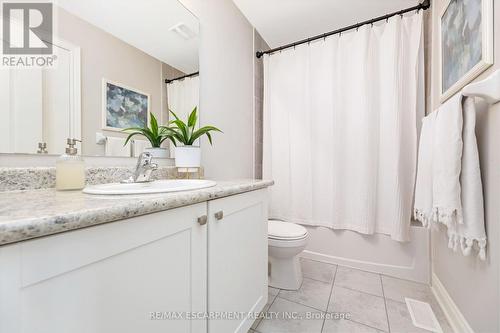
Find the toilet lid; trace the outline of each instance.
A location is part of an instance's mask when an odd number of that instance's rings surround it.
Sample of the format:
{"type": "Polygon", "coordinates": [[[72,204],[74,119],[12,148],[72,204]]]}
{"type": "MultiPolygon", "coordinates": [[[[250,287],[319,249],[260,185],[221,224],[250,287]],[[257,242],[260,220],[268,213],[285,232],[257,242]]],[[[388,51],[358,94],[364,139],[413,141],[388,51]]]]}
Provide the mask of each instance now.
{"type": "Polygon", "coordinates": [[[307,230],[303,226],[293,223],[274,220],[268,220],[268,234],[270,238],[287,239],[296,239],[305,237],[307,234],[307,230]]]}

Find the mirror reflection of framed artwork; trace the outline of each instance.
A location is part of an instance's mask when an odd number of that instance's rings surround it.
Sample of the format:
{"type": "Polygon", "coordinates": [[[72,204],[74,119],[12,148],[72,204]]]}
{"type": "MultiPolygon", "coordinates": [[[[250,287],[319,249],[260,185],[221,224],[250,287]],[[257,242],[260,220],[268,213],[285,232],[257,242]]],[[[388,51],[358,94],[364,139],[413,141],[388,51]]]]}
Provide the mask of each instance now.
{"type": "Polygon", "coordinates": [[[440,98],[442,103],[452,96],[493,64],[493,0],[450,0],[441,12],[440,29],[440,98]]]}
{"type": "Polygon", "coordinates": [[[102,130],[121,131],[127,128],[136,127],[145,128],[149,123],[150,95],[133,88],[105,79],[103,79],[103,99],[102,103],[103,107],[103,123],[102,130]]]}

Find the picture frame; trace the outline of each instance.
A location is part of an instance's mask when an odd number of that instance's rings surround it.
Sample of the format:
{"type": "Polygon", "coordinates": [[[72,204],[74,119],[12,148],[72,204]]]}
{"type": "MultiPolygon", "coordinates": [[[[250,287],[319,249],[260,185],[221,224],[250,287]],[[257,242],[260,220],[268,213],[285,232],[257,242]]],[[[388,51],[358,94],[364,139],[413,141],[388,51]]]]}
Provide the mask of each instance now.
{"type": "Polygon", "coordinates": [[[103,78],[102,81],[102,130],[121,132],[124,128],[133,127],[143,127],[148,125],[150,121],[151,95],[134,88],[103,78]]]}
{"type": "MultiPolygon", "coordinates": [[[[464,0],[448,0],[440,14],[439,27],[439,65],[440,103],[444,102],[455,94],[493,64],[494,58],[494,41],[493,36],[494,32],[493,19],[493,0],[473,0],[481,3],[475,6],[479,6],[480,14],[480,31],[477,29],[469,29],[470,34],[452,34],[457,31],[452,31],[446,23],[449,22],[451,15],[458,14],[450,11],[457,11],[457,7],[464,0]],[[458,52],[456,48],[461,48],[464,44],[469,46],[465,49],[468,53],[458,52]],[[445,42],[450,40],[451,47],[446,47],[445,42]],[[480,38],[480,50],[477,42],[477,38],[480,38]],[[465,35],[468,40],[459,40],[465,35]],[[478,52],[480,52],[480,59],[474,59],[478,57],[478,52]],[[470,66],[463,66],[466,62],[470,66]],[[478,50],[473,50],[475,46],[478,50]],[[457,54],[462,57],[460,59],[457,54]]],[[[468,16],[463,16],[464,21],[461,27],[468,27],[467,23],[468,16]]]]}

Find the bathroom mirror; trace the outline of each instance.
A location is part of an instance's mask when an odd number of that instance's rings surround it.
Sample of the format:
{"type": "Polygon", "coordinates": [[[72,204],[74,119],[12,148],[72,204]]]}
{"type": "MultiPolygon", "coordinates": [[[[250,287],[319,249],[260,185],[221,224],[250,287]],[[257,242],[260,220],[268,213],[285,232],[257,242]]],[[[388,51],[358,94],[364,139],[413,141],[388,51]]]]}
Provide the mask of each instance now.
{"type": "MultiPolygon", "coordinates": [[[[128,127],[141,127],[150,122],[150,111],[161,124],[167,124],[169,116],[169,108],[184,118],[198,103],[198,56],[199,26],[198,19],[177,0],[87,0],[83,1],[59,0],[52,4],[52,33],[39,38],[41,44],[50,45],[53,63],[45,66],[0,66],[0,102],[2,106],[2,119],[0,123],[0,153],[45,154],[63,154],[67,138],[81,139],[78,148],[83,155],[133,157],[151,146],[146,138],[138,136],[124,147],[126,135],[121,129],[128,127]]],[[[20,18],[10,15],[11,32],[23,22],[21,13],[20,18]]],[[[29,35],[36,40],[39,35],[29,35]]],[[[46,14],[42,11],[43,20],[46,14]]]]}

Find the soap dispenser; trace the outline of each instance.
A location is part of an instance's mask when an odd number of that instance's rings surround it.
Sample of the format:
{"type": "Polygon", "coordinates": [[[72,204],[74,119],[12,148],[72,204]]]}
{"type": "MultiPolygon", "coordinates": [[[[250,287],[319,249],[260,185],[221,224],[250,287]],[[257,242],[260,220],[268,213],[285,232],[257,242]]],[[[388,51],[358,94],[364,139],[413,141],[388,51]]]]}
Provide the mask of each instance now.
{"type": "Polygon", "coordinates": [[[65,149],[65,153],[58,158],[56,162],[56,190],[72,190],[83,189],[85,185],[85,166],[82,157],[77,154],[76,142],[81,140],[67,138],[67,143],[68,147],[65,149]]]}

